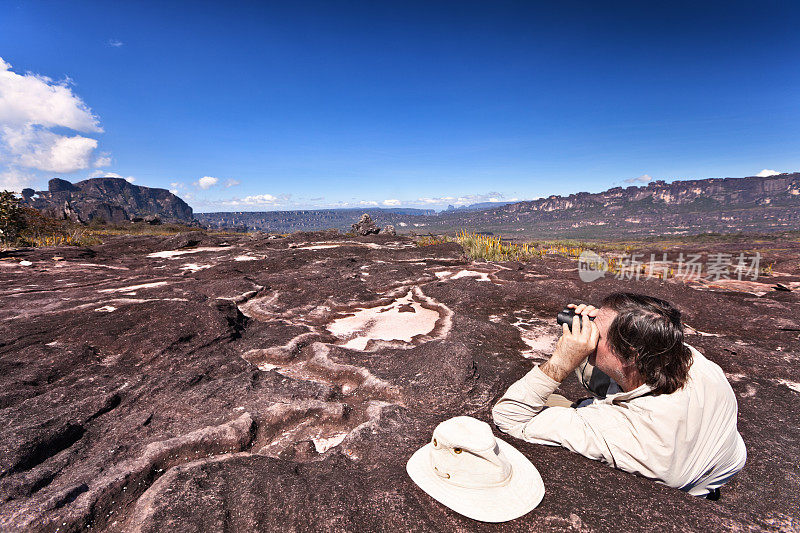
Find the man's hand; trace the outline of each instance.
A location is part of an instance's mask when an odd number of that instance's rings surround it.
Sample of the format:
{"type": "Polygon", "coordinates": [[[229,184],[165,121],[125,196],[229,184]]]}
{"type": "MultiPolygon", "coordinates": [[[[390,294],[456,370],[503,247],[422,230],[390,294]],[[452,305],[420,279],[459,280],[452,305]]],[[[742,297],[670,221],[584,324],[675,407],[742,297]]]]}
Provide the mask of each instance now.
{"type": "Polygon", "coordinates": [[[589,317],[595,317],[599,311],[596,307],[584,304],[577,305],[571,304],[567,307],[575,308],[576,315],[573,319],[571,331],[567,324],[562,324],[563,332],[558,341],[553,354],[550,359],[540,367],[542,371],[554,380],[561,382],[587,357],[596,349],[599,338],[599,329],[589,317]]]}

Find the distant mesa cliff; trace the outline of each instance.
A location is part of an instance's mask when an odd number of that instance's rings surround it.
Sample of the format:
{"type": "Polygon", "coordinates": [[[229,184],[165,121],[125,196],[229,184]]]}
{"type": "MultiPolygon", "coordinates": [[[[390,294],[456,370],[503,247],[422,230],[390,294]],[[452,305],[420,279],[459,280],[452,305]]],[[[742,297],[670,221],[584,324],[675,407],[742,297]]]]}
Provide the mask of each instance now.
{"type": "Polygon", "coordinates": [[[524,235],[589,238],[618,236],[683,235],[710,232],[728,233],[750,231],[800,230],[800,172],[767,177],[717,178],[671,182],[657,181],[642,187],[616,187],[600,193],[583,192],[566,196],[553,196],[470,213],[443,213],[431,224],[432,228],[464,227],[507,232],[519,232],[524,235]]]}
{"type": "Polygon", "coordinates": [[[392,224],[399,232],[406,232],[423,225],[424,221],[435,217],[435,211],[409,208],[394,208],[390,209],[370,208],[368,209],[333,209],[259,212],[227,212],[199,213],[194,216],[202,225],[214,228],[245,230],[255,230],[279,233],[289,233],[297,231],[336,229],[343,232],[350,231],[352,225],[364,213],[368,214],[380,228],[392,224]]]}
{"type": "Polygon", "coordinates": [[[104,177],[89,179],[74,183],[58,178],[50,179],[47,191],[34,191],[28,188],[23,191],[23,204],[38,209],[48,216],[58,219],[65,219],[83,223],[101,220],[112,223],[119,223],[139,219],[157,219],[164,222],[191,223],[193,219],[192,208],[181,199],[165,189],[147,187],[134,185],[121,178],[104,177]]]}
{"type": "Polygon", "coordinates": [[[616,187],[600,193],[592,194],[584,192],[570,195],[566,197],[553,196],[543,199],[516,203],[497,210],[511,212],[547,212],[580,209],[618,209],[633,202],[646,202],[655,207],[670,209],[676,206],[695,208],[707,208],[713,206],[730,206],[753,207],[777,204],[784,205],[800,205],[800,173],[763,177],[731,178],[716,178],[697,180],[676,181],[671,183],[659,180],[642,187],[632,186],[626,188],[616,187]]]}
{"type": "MultiPolygon", "coordinates": [[[[556,196],[481,209],[479,205],[466,209],[452,209],[437,214],[431,210],[406,208],[204,213],[196,216],[199,222],[210,227],[231,228],[287,233],[300,230],[337,229],[347,232],[362,213],[368,213],[379,226],[392,225],[400,232],[435,233],[451,233],[462,229],[498,233],[514,238],[604,238],[667,235],[688,235],[709,232],[729,233],[792,230],[800,230],[800,172],[767,177],[719,178],[671,182],[656,181],[645,186],[617,187],[598,193],[581,192],[567,196],[556,196]]],[[[156,217],[163,221],[189,223],[193,221],[192,209],[182,200],[166,190],[133,185],[120,178],[93,178],[73,184],[61,179],[50,180],[48,191],[23,190],[24,203],[58,219],[69,219],[86,223],[99,219],[115,223],[141,218],[156,217]]]]}
{"type": "Polygon", "coordinates": [[[507,204],[478,204],[458,209],[453,208],[436,214],[430,211],[414,210],[395,211],[382,209],[207,213],[196,215],[202,223],[214,227],[235,227],[276,232],[333,228],[347,231],[363,212],[368,212],[378,225],[393,224],[399,232],[436,233],[450,233],[460,230],[484,231],[515,238],[605,238],[668,235],[688,235],[709,232],[729,233],[792,230],[800,230],[800,172],[767,177],[719,178],[671,182],[656,181],[644,186],[616,187],[600,193],[586,192],[507,204]]]}

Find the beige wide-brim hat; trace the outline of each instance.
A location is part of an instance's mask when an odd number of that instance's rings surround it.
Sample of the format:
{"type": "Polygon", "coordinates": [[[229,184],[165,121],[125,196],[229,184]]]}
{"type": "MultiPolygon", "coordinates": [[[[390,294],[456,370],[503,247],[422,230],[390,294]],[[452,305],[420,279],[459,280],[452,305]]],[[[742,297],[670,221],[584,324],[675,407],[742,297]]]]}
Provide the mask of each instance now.
{"type": "Polygon", "coordinates": [[[543,481],[536,467],[516,449],[502,440],[495,438],[488,424],[468,416],[459,416],[440,423],[434,431],[432,441],[415,452],[408,461],[406,469],[412,480],[433,498],[462,515],[482,522],[503,522],[517,518],[531,511],[541,502],[545,491],[543,481]]]}

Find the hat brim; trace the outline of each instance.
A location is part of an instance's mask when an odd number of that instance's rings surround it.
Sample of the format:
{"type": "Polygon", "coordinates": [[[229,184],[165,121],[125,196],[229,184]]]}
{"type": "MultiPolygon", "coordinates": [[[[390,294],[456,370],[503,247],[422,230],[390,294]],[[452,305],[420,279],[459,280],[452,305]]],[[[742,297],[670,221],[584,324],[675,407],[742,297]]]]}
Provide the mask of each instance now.
{"type": "Polygon", "coordinates": [[[496,439],[499,446],[512,466],[511,479],[506,485],[479,489],[460,487],[449,483],[434,472],[433,467],[430,462],[430,449],[432,444],[428,443],[413,454],[407,463],[406,470],[413,481],[430,496],[451,509],[467,517],[478,521],[495,523],[509,521],[524,515],[540,504],[545,492],[543,481],[537,469],[521,452],[500,439],[496,439]]]}

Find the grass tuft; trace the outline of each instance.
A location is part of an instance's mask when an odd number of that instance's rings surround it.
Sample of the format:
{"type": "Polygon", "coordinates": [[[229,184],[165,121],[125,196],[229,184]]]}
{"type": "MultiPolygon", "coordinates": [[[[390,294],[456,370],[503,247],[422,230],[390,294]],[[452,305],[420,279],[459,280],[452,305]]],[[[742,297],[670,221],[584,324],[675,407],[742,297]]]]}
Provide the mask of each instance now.
{"type": "Polygon", "coordinates": [[[453,238],[445,236],[431,236],[423,237],[417,241],[417,246],[424,246],[446,242],[455,242],[462,246],[468,256],[474,260],[497,261],[529,261],[543,258],[550,255],[557,255],[576,259],[584,251],[588,249],[586,244],[576,241],[544,241],[532,243],[514,243],[504,240],[499,236],[476,233],[462,230],[453,238]]]}

